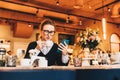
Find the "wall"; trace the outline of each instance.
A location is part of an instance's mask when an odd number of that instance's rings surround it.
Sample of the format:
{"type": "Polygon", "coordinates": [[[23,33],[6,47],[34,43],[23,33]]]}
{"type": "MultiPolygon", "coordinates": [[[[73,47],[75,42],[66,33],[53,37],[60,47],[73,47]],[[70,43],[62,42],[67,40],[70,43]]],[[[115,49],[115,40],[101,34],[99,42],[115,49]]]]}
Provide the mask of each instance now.
{"type": "Polygon", "coordinates": [[[17,37],[13,37],[13,32],[11,28],[11,26],[8,25],[0,25],[0,39],[10,40],[11,41],[11,49],[15,53],[17,52],[13,50],[17,50],[13,48],[16,48],[17,47],[17,48],[21,48],[21,46],[18,45],[21,45],[23,43],[23,47],[22,48],[26,50],[27,46],[29,42],[33,41],[33,40],[36,40],[36,33],[38,33],[39,32],[39,30],[34,30],[33,33],[30,38],[17,38],[17,37]],[[18,44],[16,44],[17,42],[18,44]],[[26,44],[24,45],[24,44],[26,44]],[[26,46],[25,46],[26,45],[26,46]]]}
{"type": "MultiPolygon", "coordinates": [[[[13,32],[11,28],[13,26],[11,26],[4,24],[5,25],[0,25],[0,39],[4,39],[12,41],[11,42],[11,50],[15,53],[16,53],[16,49],[14,48],[21,48],[25,50],[26,50],[28,43],[32,41],[36,40],[36,33],[39,33],[39,30],[38,29],[34,29],[33,32],[33,33],[30,38],[21,38],[13,37],[13,32]],[[23,43],[23,46],[20,45],[23,43]]],[[[90,22],[86,22],[85,26],[86,28],[99,29],[100,32],[99,35],[102,40],[102,43],[98,46],[104,50],[110,50],[110,37],[112,33],[115,33],[119,35],[120,37],[120,27],[117,27],[117,26],[113,24],[107,23],[107,29],[106,27],[107,31],[107,39],[105,40],[103,40],[103,35],[101,34],[103,34],[102,30],[102,26],[100,21],[98,21],[95,23],[92,21],[88,21],[90,22]]],[[[62,32],[56,32],[56,33],[53,38],[53,40],[54,42],[58,43],[58,34],[61,33],[62,33],[67,34],[66,33],[67,32],[63,30],[62,32]]],[[[72,32],[73,31],[69,30],[70,31],[71,31],[70,33],[67,33],[68,34],[72,34],[72,32]]],[[[74,35],[76,34],[75,32],[74,35]]]]}
{"type": "MultiPolygon", "coordinates": [[[[16,54],[17,53],[17,49],[21,49],[26,50],[26,49],[28,45],[31,41],[35,41],[36,39],[36,33],[39,33],[39,29],[34,29],[32,34],[30,38],[25,38],[13,37],[13,32],[11,28],[13,26],[11,26],[4,24],[5,25],[0,25],[0,39],[10,40],[11,42],[11,51],[16,54]]],[[[67,31],[66,30],[61,32],[56,32],[54,36],[53,37],[53,41],[56,43],[58,43],[58,35],[59,33],[68,34],[76,34],[74,33],[73,33],[73,29],[71,33],[66,33],[67,31]]]]}

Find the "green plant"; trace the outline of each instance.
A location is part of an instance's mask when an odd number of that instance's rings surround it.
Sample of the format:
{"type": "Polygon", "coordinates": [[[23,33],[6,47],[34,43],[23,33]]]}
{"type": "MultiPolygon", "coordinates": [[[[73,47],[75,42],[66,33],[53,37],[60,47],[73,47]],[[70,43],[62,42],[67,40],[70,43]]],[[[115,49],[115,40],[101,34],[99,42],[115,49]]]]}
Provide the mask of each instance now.
{"type": "Polygon", "coordinates": [[[97,30],[89,29],[85,29],[87,30],[83,31],[78,34],[77,35],[77,43],[76,44],[80,46],[81,46],[82,49],[87,48],[91,49],[90,50],[94,49],[98,46],[101,41],[101,40],[98,35],[99,33],[99,31],[97,30]]]}

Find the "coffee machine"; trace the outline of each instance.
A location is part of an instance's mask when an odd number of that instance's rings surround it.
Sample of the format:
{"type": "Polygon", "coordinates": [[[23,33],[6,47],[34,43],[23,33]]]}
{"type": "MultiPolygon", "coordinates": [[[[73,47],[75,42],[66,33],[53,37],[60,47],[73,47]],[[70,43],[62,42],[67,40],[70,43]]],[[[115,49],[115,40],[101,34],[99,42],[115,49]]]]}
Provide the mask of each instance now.
{"type": "Polygon", "coordinates": [[[3,46],[3,41],[1,39],[0,44],[0,66],[5,66],[5,60],[6,50],[3,46]]]}

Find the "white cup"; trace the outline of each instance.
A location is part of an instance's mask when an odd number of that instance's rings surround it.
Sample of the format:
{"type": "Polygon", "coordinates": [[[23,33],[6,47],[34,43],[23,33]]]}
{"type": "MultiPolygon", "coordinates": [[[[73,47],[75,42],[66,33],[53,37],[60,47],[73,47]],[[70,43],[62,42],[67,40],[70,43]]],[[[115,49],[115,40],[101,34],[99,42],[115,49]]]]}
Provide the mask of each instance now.
{"type": "Polygon", "coordinates": [[[39,67],[47,67],[48,65],[48,61],[45,59],[40,59],[39,62],[39,67]]]}
{"type": "Polygon", "coordinates": [[[21,59],[20,64],[22,66],[31,66],[31,59],[21,59]]]}
{"type": "Polygon", "coordinates": [[[48,63],[48,61],[44,58],[46,57],[35,56],[31,56],[31,64],[33,64],[36,59],[40,60],[38,62],[38,67],[47,67],[48,63]]]}
{"type": "Polygon", "coordinates": [[[92,63],[94,65],[98,65],[98,61],[93,60],[92,63]]]}

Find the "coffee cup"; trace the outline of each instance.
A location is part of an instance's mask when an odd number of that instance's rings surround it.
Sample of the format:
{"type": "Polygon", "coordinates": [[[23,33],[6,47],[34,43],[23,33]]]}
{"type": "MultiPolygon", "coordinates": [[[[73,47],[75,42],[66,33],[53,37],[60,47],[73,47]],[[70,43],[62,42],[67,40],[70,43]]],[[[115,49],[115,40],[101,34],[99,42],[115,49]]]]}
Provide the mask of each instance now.
{"type": "Polygon", "coordinates": [[[74,67],[78,67],[82,66],[82,59],[80,58],[73,58],[74,67]]]}
{"type": "Polygon", "coordinates": [[[45,59],[45,57],[40,57],[40,56],[31,56],[31,64],[32,64],[32,66],[36,66],[36,67],[47,67],[48,64],[48,61],[45,59]],[[36,61],[37,61],[37,62],[36,61]],[[35,63],[36,62],[36,63],[35,63]]]}
{"type": "Polygon", "coordinates": [[[39,65],[38,63],[39,67],[47,67],[48,65],[48,61],[45,59],[40,59],[39,61],[39,65]]]}
{"type": "Polygon", "coordinates": [[[16,67],[16,63],[17,57],[16,55],[10,55],[6,56],[6,61],[7,67],[16,67]]]}
{"type": "Polygon", "coordinates": [[[31,66],[31,59],[21,59],[20,64],[22,66],[31,66]]]}

